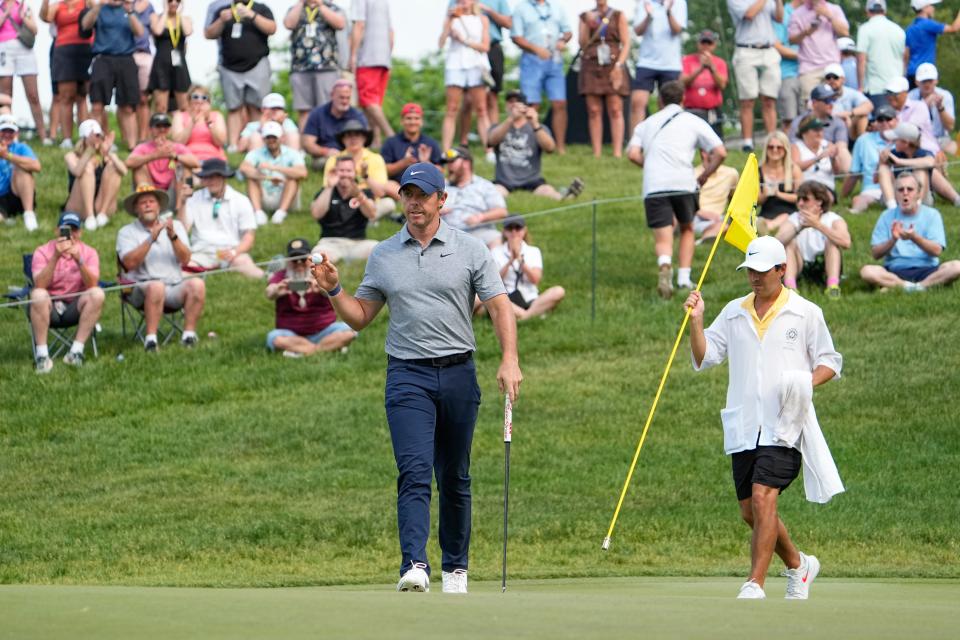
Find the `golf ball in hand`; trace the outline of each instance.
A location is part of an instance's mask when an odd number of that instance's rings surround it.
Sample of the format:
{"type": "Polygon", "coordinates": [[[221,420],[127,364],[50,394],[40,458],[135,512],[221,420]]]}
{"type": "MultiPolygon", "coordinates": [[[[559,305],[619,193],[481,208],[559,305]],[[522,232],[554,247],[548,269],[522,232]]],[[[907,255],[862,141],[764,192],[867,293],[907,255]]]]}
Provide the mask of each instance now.
{"type": "Polygon", "coordinates": [[[319,253],[314,253],[311,255],[311,259],[314,264],[317,265],[321,264],[323,262],[324,258],[323,254],[319,253]]]}

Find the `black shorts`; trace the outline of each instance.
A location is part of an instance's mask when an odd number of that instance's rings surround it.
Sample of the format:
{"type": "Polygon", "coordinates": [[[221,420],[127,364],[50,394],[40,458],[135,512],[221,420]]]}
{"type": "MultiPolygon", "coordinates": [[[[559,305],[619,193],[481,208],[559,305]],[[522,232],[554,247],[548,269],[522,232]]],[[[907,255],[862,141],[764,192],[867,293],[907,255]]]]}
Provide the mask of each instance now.
{"type": "Polygon", "coordinates": [[[742,451],[732,454],[732,473],[738,501],[752,497],[752,483],[779,489],[781,494],[799,475],[802,463],[801,453],[797,449],[777,446],[758,446],[753,450],[742,451]]]}
{"type": "Polygon", "coordinates": [[[24,207],[20,197],[15,194],[11,189],[8,193],[0,196],[0,211],[7,217],[18,215],[24,213],[24,207]]]}
{"type": "Polygon", "coordinates": [[[191,85],[191,79],[185,61],[179,66],[173,66],[168,54],[164,61],[159,53],[154,58],[150,74],[148,90],[152,91],[186,93],[191,85]]]}
{"type": "Polygon", "coordinates": [[[52,78],[56,83],[67,82],[87,82],[90,78],[90,66],[92,59],[91,45],[86,44],[54,46],[52,61],[52,78]]]}
{"type": "Polygon", "coordinates": [[[547,183],[545,179],[541,178],[538,178],[529,182],[516,185],[508,185],[502,182],[494,181],[494,184],[502,186],[511,192],[516,191],[534,191],[547,183]]]}
{"type": "Polygon", "coordinates": [[[654,229],[672,226],[675,218],[680,225],[692,224],[699,206],[699,198],[697,193],[681,193],[673,195],[659,195],[655,193],[644,198],[644,204],[648,227],[654,229]]]}
{"type": "Polygon", "coordinates": [[[139,104],[140,94],[137,66],[132,56],[116,56],[102,54],[93,59],[90,92],[90,103],[110,104],[113,96],[114,89],[116,89],[116,105],[121,106],[129,106],[134,107],[139,104]]]}
{"type": "Polygon", "coordinates": [[[50,327],[55,328],[66,328],[75,326],[79,323],[80,315],[78,304],[81,297],[77,296],[71,299],[53,300],[50,317],[50,327]]]}
{"type": "Polygon", "coordinates": [[[634,78],[631,83],[631,90],[642,90],[652,92],[655,86],[658,88],[667,82],[677,80],[680,75],[680,71],[671,71],[661,70],[637,66],[634,78]]]}
{"type": "Polygon", "coordinates": [[[505,65],[503,51],[500,42],[491,42],[489,47],[488,58],[491,68],[491,74],[494,81],[494,87],[489,90],[498,95],[502,90],[503,86],[503,80],[505,65]]]}

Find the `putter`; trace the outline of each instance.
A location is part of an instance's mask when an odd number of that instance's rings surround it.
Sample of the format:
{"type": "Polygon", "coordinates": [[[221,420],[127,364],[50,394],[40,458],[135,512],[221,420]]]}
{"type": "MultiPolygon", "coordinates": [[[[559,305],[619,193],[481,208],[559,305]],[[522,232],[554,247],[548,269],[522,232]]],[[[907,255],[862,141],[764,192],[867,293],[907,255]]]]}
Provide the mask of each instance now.
{"type": "Polygon", "coordinates": [[[505,397],[503,437],[505,448],[504,477],[503,520],[503,543],[502,566],[502,593],[506,591],[507,560],[508,507],[510,469],[510,446],[512,438],[512,404],[508,392],[505,397]]]}

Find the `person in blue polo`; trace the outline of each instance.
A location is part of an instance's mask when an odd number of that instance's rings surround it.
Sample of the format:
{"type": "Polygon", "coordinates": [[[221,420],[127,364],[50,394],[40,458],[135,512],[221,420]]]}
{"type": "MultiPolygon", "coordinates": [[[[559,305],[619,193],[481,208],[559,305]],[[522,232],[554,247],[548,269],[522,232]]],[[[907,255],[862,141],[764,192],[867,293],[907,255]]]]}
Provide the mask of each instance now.
{"type": "Polygon", "coordinates": [[[398,472],[398,527],[402,558],[398,591],[428,592],[430,567],[425,550],[430,528],[431,481],[435,473],[439,496],[439,543],[442,553],[443,592],[466,593],[471,519],[471,479],[469,473],[471,444],[481,398],[472,355],[476,347],[471,320],[473,297],[479,297],[490,316],[501,347],[502,359],[496,376],[500,390],[515,400],[522,378],[517,351],[515,318],[494,260],[483,242],[464,232],[449,227],[439,215],[446,199],[443,174],[431,163],[415,163],[406,169],[400,179],[401,202],[407,222],[399,232],[378,244],[368,260],[365,274],[354,298],[342,289],[337,268],[325,257],[311,268],[317,281],[327,293],[340,318],[357,331],[369,325],[386,303],[390,310],[385,349],[388,356],[385,395],[385,406],[398,472]]]}

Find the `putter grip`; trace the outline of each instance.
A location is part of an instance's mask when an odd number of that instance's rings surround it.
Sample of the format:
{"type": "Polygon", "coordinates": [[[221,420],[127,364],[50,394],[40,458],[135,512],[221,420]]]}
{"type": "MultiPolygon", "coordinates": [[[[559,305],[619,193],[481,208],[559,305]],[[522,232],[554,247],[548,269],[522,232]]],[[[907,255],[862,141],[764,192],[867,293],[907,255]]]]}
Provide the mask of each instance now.
{"type": "Polygon", "coordinates": [[[503,442],[508,443],[512,441],[512,404],[508,393],[505,397],[504,414],[503,442]]]}

